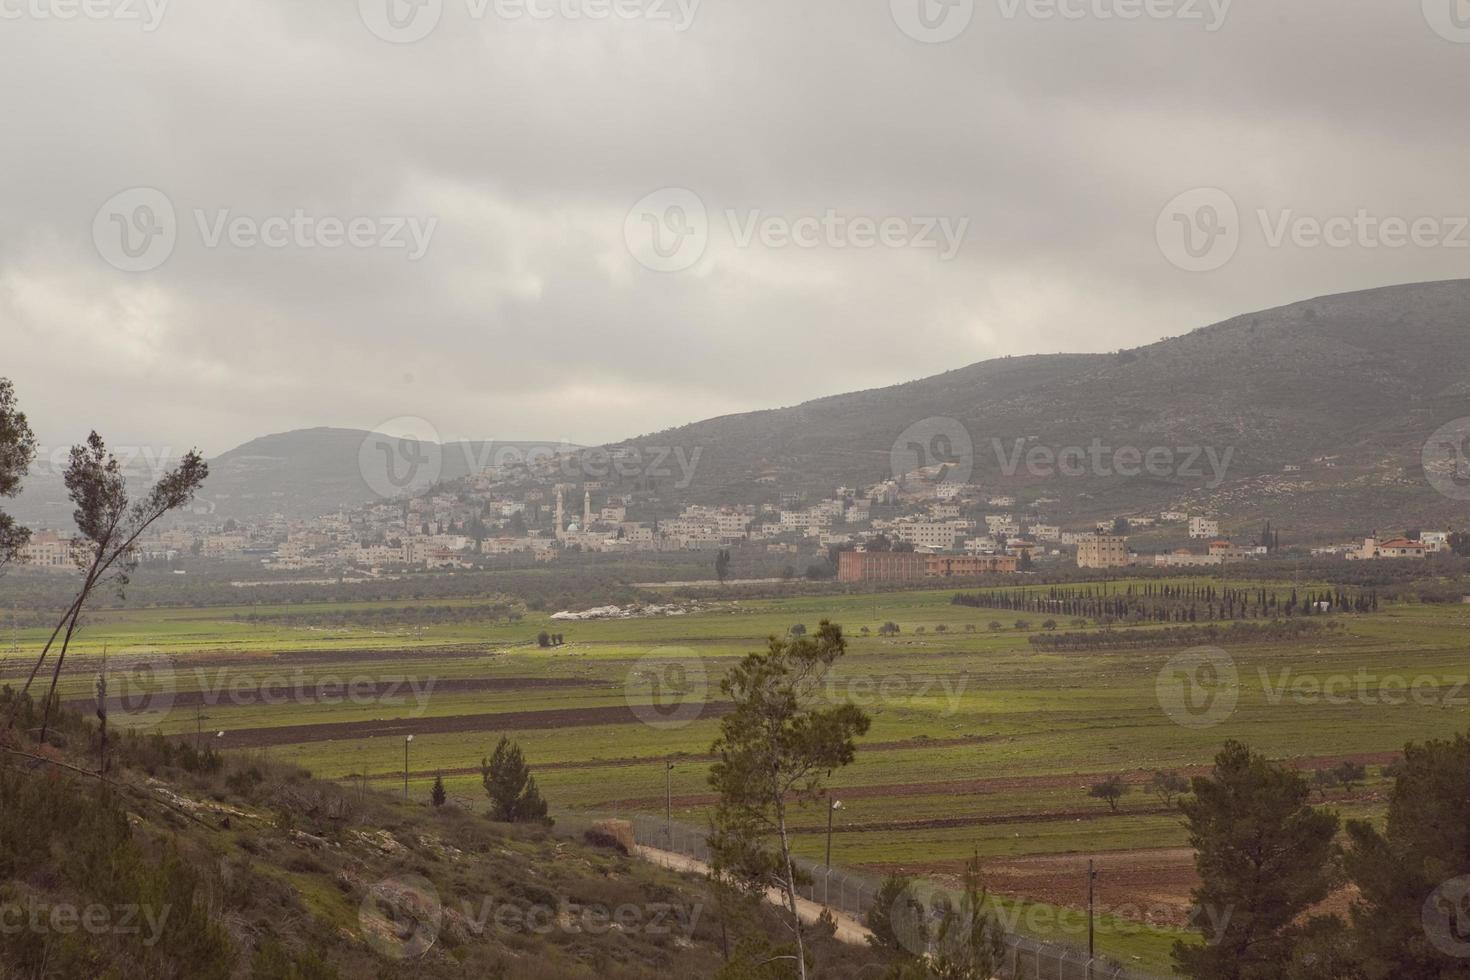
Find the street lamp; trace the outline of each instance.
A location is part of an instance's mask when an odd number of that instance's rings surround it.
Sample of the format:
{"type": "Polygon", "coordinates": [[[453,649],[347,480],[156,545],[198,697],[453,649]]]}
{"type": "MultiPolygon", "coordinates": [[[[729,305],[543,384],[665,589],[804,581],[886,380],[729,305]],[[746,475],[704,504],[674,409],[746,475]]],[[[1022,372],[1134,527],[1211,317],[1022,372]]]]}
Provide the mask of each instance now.
{"type": "Polygon", "coordinates": [[[666,847],[672,850],[672,794],[671,785],[674,762],[669,759],[666,763],[666,825],[665,829],[666,847]]]}
{"type": "Polygon", "coordinates": [[[828,817],[824,882],[824,894],[823,905],[830,905],[830,877],[832,872],[831,859],[832,834],[833,830],[833,818],[836,812],[844,807],[840,800],[830,800],[828,811],[828,817]]]}
{"type": "Polygon", "coordinates": [[[843,804],[837,800],[832,800],[828,809],[828,819],[826,849],[826,858],[825,863],[830,869],[831,863],[831,850],[833,826],[833,817],[836,811],[843,809],[843,804]]]}
{"type": "Polygon", "coordinates": [[[414,735],[410,734],[405,737],[404,746],[404,797],[405,803],[408,799],[409,761],[409,745],[414,739],[414,735]]]}

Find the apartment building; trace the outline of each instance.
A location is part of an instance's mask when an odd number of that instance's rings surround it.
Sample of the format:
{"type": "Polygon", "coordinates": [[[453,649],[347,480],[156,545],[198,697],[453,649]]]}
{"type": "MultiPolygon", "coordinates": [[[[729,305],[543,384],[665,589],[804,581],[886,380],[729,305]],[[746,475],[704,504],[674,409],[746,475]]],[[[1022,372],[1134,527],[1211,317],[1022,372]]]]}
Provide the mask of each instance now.
{"type": "Polygon", "coordinates": [[[1078,543],[1077,562],[1079,568],[1107,568],[1124,567],[1132,563],[1125,535],[1094,534],[1084,538],[1078,543]]]}

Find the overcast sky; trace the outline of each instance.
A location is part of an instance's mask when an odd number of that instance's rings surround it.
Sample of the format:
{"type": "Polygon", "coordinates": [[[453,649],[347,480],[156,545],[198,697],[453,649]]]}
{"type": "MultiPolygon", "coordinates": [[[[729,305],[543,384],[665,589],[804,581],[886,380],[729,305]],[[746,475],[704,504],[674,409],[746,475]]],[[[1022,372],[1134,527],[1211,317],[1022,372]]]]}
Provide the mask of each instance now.
{"type": "Polygon", "coordinates": [[[1131,347],[1239,313],[1334,291],[1470,275],[1467,184],[1470,3],[1464,0],[1061,0],[500,0],[1,0],[0,363],[48,446],[76,440],[94,426],[115,443],[225,450],[258,434],[317,425],[375,428],[403,415],[425,419],[445,438],[529,438],[601,443],[715,415],[909,380],[1000,355],[1131,347]],[[1295,220],[1355,216],[1390,222],[1336,226],[1332,247],[1295,220]]]}

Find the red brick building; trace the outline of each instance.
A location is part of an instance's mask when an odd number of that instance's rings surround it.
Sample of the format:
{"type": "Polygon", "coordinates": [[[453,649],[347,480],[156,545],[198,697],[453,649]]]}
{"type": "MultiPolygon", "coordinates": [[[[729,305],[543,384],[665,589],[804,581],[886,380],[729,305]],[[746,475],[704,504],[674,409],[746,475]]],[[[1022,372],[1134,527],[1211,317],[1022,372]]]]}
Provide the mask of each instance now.
{"type": "Polygon", "coordinates": [[[1018,559],[1011,556],[971,556],[922,554],[913,552],[867,552],[845,551],[839,554],[838,580],[844,582],[902,582],[919,581],[929,578],[963,577],[994,573],[1008,573],[1017,571],[1018,559]]]}

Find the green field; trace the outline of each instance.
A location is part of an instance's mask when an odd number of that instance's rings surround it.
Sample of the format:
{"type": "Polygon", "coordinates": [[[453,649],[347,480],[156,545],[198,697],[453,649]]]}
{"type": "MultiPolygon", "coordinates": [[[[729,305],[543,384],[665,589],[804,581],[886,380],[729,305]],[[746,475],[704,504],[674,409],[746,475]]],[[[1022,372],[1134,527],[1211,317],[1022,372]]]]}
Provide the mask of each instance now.
{"type": "MultiPolygon", "coordinates": [[[[407,731],[411,794],[422,798],[440,770],[453,796],[481,799],[475,767],[502,733],[517,738],[536,767],[543,792],[557,810],[663,812],[666,760],[671,758],[675,817],[697,824],[708,807],[704,760],[717,729],[718,678],[735,659],[797,623],[838,622],[850,637],[849,652],[828,690],[866,706],[874,721],[856,763],[833,779],[833,794],[844,802],[833,833],[833,863],[875,872],[898,869],[944,876],[975,851],[994,866],[996,891],[1040,910],[1080,904],[1085,886],[1072,865],[1093,856],[1102,870],[1100,904],[1128,920],[1100,933],[1100,952],[1162,973],[1189,887],[1181,821],[1141,786],[1152,770],[1204,768],[1227,737],[1310,769],[1351,758],[1369,763],[1370,781],[1347,798],[1334,790],[1327,802],[1352,816],[1379,816],[1384,790],[1376,766],[1407,742],[1470,729],[1469,605],[1386,604],[1378,614],[1331,616],[1341,628],[1288,643],[1228,647],[1238,678],[1236,709],[1211,726],[1177,724],[1159,703],[1159,672],[1179,650],[1162,648],[1062,654],[1035,651],[1011,614],[952,605],[950,591],[704,603],[687,616],[562,623],[532,612],[518,623],[463,621],[420,627],[296,627],[268,622],[268,616],[362,609],[351,604],[121,611],[95,614],[71,649],[62,684],[65,699],[88,699],[104,648],[113,667],[141,662],[165,666],[131,723],[175,735],[226,733],[214,742],[228,751],[267,751],[325,776],[402,784],[407,731]],[[1116,773],[1136,783],[1115,814],[1085,793],[1092,781],[1116,773]],[[677,725],[650,725],[648,678],[663,680],[658,707],[687,706],[677,725]],[[543,650],[534,641],[541,629],[565,635],[565,645],[543,650]],[[1136,920],[1154,905],[1172,911],[1145,929],[1136,920]],[[889,620],[902,627],[898,636],[879,638],[875,630],[889,620]],[[301,697],[324,686],[330,698],[301,697]]],[[[0,679],[15,685],[46,635],[30,629],[0,659],[0,679]]],[[[825,812],[817,806],[800,818],[800,851],[820,860],[825,844],[825,812]]],[[[479,599],[433,601],[472,609],[479,599]]],[[[408,600],[370,608],[412,607],[408,600]]]]}

